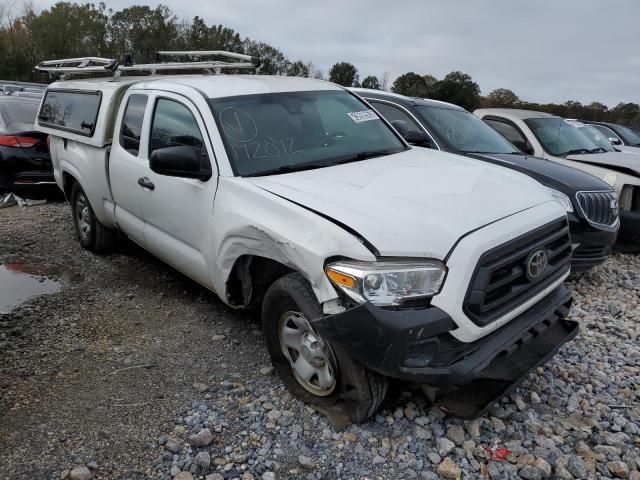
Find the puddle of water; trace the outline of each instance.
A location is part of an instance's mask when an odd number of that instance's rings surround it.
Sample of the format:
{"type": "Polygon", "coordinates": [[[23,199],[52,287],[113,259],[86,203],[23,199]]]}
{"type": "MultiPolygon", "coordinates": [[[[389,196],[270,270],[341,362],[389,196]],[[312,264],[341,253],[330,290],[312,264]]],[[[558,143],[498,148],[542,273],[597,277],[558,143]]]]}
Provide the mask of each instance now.
{"type": "Polygon", "coordinates": [[[18,261],[6,261],[0,265],[0,313],[7,313],[17,306],[29,299],[40,295],[57,292],[62,288],[62,282],[59,280],[71,279],[70,272],[65,271],[54,267],[38,267],[18,261]]]}

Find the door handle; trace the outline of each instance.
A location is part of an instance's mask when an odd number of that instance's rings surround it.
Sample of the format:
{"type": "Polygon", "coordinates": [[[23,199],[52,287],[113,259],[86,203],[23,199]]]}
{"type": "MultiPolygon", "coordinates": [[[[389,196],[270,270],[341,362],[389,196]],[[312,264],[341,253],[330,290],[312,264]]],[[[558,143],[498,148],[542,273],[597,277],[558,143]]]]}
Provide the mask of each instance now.
{"type": "Polygon", "coordinates": [[[142,177],[138,179],[138,184],[143,187],[150,190],[154,190],[155,186],[149,179],[148,177],[142,177]]]}

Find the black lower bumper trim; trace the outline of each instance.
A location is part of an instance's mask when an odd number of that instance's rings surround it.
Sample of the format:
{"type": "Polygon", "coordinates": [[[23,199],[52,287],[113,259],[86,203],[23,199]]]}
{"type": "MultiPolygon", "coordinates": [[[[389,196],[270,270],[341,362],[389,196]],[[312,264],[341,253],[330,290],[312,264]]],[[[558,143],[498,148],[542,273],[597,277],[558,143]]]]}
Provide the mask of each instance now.
{"type": "Polygon", "coordinates": [[[518,348],[515,354],[501,353],[470,383],[449,390],[437,396],[436,404],[455,416],[462,418],[474,418],[483,414],[494,403],[514,389],[526,378],[530,372],[538,366],[545,363],[554,356],[562,345],[577,335],[580,329],[577,322],[562,319],[558,319],[550,324],[543,334],[531,339],[527,344],[518,348]]]}
{"type": "Polygon", "coordinates": [[[578,323],[565,319],[572,301],[570,291],[562,284],[536,304],[498,329],[471,343],[460,342],[450,333],[457,327],[448,314],[434,306],[422,309],[394,310],[381,309],[369,304],[363,304],[342,313],[317,319],[313,325],[323,337],[349,354],[356,362],[385,376],[429,385],[437,391],[436,402],[455,415],[465,418],[471,418],[481,414],[491,403],[507,393],[524,379],[530,371],[551,358],[563,344],[575,337],[579,331],[578,323]]]}

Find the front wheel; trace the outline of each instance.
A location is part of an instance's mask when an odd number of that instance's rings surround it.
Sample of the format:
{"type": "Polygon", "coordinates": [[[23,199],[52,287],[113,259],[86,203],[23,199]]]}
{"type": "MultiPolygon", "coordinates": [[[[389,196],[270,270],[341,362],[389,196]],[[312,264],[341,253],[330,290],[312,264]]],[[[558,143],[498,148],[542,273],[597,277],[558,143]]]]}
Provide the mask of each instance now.
{"type": "Polygon", "coordinates": [[[309,284],[303,276],[298,273],[292,273],[281,278],[272,284],[265,294],[262,311],[262,319],[266,342],[269,353],[280,378],[292,394],[307,403],[323,406],[342,404],[351,420],[355,422],[362,422],[372,415],[382,403],[387,391],[387,379],[355,363],[341,350],[330,345],[313,327],[314,320],[321,318],[323,313],[309,284]]]}
{"type": "Polygon", "coordinates": [[[96,217],[84,191],[78,183],[74,183],[71,192],[71,205],[75,229],[77,237],[82,247],[89,250],[97,253],[107,251],[112,247],[116,240],[117,232],[102,225],[96,217]]]}

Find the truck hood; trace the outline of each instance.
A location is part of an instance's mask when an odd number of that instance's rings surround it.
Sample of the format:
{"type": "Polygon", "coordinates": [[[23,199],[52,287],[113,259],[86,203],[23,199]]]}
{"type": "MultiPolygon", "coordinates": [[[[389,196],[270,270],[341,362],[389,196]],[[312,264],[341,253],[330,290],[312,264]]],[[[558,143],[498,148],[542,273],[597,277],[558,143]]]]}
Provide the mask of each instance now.
{"type": "Polygon", "coordinates": [[[601,166],[633,175],[639,178],[640,174],[640,155],[629,152],[609,152],[605,153],[572,155],[567,156],[568,159],[601,166]]]}
{"type": "Polygon", "coordinates": [[[609,184],[589,173],[546,159],[518,154],[469,154],[470,157],[492,162],[525,173],[543,184],[571,196],[577,191],[590,191],[611,190],[609,184]]]}
{"type": "Polygon", "coordinates": [[[287,174],[246,178],[252,184],[326,217],[365,239],[383,256],[425,257],[443,259],[459,239],[467,233],[521,211],[552,200],[546,188],[523,174],[487,163],[433,150],[411,149],[404,152],[359,162],[287,174]]]}

